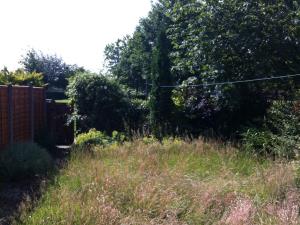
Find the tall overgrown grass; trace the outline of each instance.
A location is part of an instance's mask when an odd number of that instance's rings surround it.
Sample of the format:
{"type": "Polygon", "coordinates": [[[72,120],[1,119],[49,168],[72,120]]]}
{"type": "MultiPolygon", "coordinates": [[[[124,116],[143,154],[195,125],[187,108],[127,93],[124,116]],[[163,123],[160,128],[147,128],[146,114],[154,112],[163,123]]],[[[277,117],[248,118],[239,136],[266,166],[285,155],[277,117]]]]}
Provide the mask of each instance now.
{"type": "Polygon", "coordinates": [[[65,224],[101,224],[190,224],[299,224],[300,191],[297,187],[297,163],[276,162],[263,158],[256,158],[246,153],[242,153],[231,147],[218,143],[208,143],[201,140],[186,142],[179,140],[167,140],[162,143],[146,140],[137,140],[120,146],[100,147],[94,147],[93,151],[74,150],[69,163],[61,172],[47,189],[39,202],[26,202],[21,209],[21,216],[14,224],[42,225],[65,224]]]}

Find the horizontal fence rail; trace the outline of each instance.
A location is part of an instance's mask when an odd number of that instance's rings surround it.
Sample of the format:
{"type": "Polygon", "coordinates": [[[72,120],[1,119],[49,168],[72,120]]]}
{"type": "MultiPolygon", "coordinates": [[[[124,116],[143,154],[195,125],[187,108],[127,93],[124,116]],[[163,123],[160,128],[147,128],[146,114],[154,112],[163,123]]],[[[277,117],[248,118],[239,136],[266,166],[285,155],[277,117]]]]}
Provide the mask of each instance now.
{"type": "Polygon", "coordinates": [[[45,89],[36,87],[28,86],[0,86],[0,151],[6,147],[10,144],[20,142],[33,141],[35,135],[45,129],[46,123],[46,108],[45,89]]]}

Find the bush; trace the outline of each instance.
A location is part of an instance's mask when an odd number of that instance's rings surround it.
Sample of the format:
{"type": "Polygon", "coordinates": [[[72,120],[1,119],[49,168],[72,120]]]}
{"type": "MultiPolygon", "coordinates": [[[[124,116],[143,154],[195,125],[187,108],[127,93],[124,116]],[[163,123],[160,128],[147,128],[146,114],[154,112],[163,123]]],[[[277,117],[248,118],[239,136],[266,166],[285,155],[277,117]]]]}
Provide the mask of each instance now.
{"type": "Polygon", "coordinates": [[[0,153],[0,178],[7,180],[13,180],[33,177],[37,175],[43,175],[47,173],[51,169],[52,165],[52,159],[48,152],[44,149],[34,143],[18,143],[20,144],[15,144],[0,153]]]}
{"type": "Polygon", "coordinates": [[[79,134],[76,138],[75,144],[80,147],[87,146],[91,146],[96,145],[105,146],[117,143],[120,143],[124,141],[125,140],[125,136],[122,134],[116,131],[113,132],[111,137],[100,131],[98,131],[95,129],[91,129],[89,132],[85,133],[79,134]]]}
{"type": "Polygon", "coordinates": [[[248,151],[255,153],[257,153],[261,155],[266,154],[271,154],[272,152],[272,136],[270,132],[268,131],[263,131],[253,128],[251,128],[246,131],[246,132],[242,134],[243,139],[243,145],[245,150],[248,151]]]}
{"type": "Polygon", "coordinates": [[[80,130],[84,132],[92,128],[96,128],[98,130],[102,130],[110,133],[114,130],[119,130],[123,131],[125,128],[126,120],[128,120],[128,116],[130,109],[130,102],[128,97],[122,90],[120,85],[115,81],[101,75],[86,73],[79,73],[70,79],[70,83],[67,89],[67,94],[75,108],[75,115],[72,117],[77,120],[77,125],[80,130]]]}
{"type": "Polygon", "coordinates": [[[40,86],[38,87],[44,86],[43,77],[41,73],[37,73],[35,72],[29,73],[19,69],[14,72],[10,72],[5,68],[1,71],[0,72],[0,85],[10,85],[8,84],[15,85],[27,85],[40,86]]]}
{"type": "Polygon", "coordinates": [[[244,133],[242,134],[243,138],[243,143],[246,150],[253,151],[260,154],[265,154],[287,158],[292,158],[296,157],[299,153],[300,141],[300,112],[296,106],[296,102],[290,101],[275,101],[270,108],[265,119],[263,129],[249,129],[244,133]]]}

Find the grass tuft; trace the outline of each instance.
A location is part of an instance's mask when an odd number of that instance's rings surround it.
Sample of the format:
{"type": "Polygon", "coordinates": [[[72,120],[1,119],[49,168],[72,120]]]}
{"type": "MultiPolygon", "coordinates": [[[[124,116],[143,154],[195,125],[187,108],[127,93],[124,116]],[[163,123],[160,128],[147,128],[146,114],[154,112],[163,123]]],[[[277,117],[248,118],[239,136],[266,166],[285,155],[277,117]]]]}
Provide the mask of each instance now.
{"type": "Polygon", "coordinates": [[[57,224],[170,224],[299,224],[299,201],[297,201],[300,192],[297,188],[297,166],[291,163],[275,162],[268,159],[257,158],[248,154],[239,152],[234,148],[216,143],[210,143],[199,140],[188,143],[180,140],[164,140],[162,144],[154,141],[137,140],[130,143],[125,143],[121,146],[97,147],[92,152],[82,151],[73,152],[69,164],[60,173],[51,186],[47,189],[39,202],[29,204],[22,209],[22,216],[16,224],[38,225],[57,224]],[[37,206],[32,210],[33,205],[37,206]]]}

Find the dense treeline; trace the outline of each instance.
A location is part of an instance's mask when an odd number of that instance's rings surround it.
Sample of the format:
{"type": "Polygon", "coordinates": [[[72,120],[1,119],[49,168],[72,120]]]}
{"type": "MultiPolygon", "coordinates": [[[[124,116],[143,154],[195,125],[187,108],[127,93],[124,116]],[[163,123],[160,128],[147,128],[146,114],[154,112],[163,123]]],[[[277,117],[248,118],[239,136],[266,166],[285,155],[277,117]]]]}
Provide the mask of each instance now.
{"type": "Polygon", "coordinates": [[[236,0],[219,1],[215,0],[200,1],[194,0],[160,0],[155,4],[147,17],[141,20],[132,36],[127,36],[107,46],[105,52],[108,72],[121,83],[134,90],[149,100],[148,105],[150,110],[149,119],[154,132],[158,134],[181,132],[186,132],[195,134],[211,132],[224,136],[231,136],[242,130],[246,126],[261,126],[264,118],[273,100],[295,99],[299,85],[299,78],[293,78],[251,83],[218,85],[198,87],[188,87],[188,85],[197,85],[202,84],[253,79],[299,73],[300,69],[300,22],[299,18],[300,8],[297,1],[278,0],[274,1],[254,0],[256,1],[236,0]],[[170,88],[161,88],[169,85],[178,87],[170,88]]]}
{"type": "Polygon", "coordinates": [[[299,108],[296,101],[299,95],[300,76],[254,82],[233,83],[240,81],[274,77],[300,73],[300,6],[297,1],[281,0],[270,1],[262,0],[208,0],[204,1],[192,0],[157,0],[146,18],[141,19],[134,33],[105,46],[106,74],[93,74],[78,66],[66,64],[63,60],[55,55],[47,55],[30,49],[21,61],[24,69],[11,73],[4,69],[0,74],[0,82],[4,84],[10,83],[25,84],[48,84],[50,88],[65,90],[74,108],[74,113],[71,119],[76,120],[77,132],[85,132],[92,128],[111,134],[115,130],[125,132],[130,135],[134,133],[151,134],[159,138],[170,135],[183,136],[214,136],[242,140],[247,148],[278,155],[293,156],[299,145],[299,108]]]}

